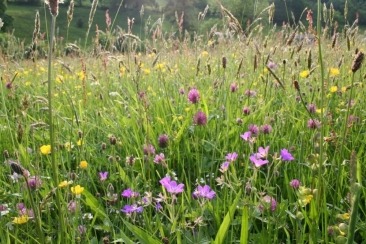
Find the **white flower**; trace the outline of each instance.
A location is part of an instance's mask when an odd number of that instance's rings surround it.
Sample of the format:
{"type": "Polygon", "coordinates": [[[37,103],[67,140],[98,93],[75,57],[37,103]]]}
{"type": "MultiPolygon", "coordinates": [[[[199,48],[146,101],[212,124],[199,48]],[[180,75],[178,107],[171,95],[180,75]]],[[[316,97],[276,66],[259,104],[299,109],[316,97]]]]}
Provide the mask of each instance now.
{"type": "Polygon", "coordinates": [[[0,19],[0,30],[2,28],[4,24],[1,18],[0,19]]]}

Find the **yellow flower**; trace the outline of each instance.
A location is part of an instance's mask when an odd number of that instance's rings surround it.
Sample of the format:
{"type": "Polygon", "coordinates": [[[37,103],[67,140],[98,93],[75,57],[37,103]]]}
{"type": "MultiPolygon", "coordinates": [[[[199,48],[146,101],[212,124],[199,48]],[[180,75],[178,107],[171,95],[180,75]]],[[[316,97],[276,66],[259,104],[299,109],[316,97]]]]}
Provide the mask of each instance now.
{"type": "Polygon", "coordinates": [[[342,87],[341,90],[342,93],[345,93],[347,91],[347,87],[342,87]]]}
{"type": "Polygon", "coordinates": [[[61,188],[67,187],[69,185],[73,183],[73,181],[65,181],[67,180],[63,181],[60,183],[59,183],[58,187],[61,188]]]}
{"type": "Polygon", "coordinates": [[[51,152],[51,145],[44,145],[40,147],[40,150],[41,154],[46,155],[50,154],[51,152]]]}
{"type": "Polygon", "coordinates": [[[301,72],[300,73],[300,77],[302,78],[306,78],[310,75],[310,71],[309,70],[305,70],[301,72]]]}
{"type": "Polygon", "coordinates": [[[301,205],[303,207],[310,203],[313,198],[313,195],[311,194],[303,196],[299,199],[300,206],[301,205]]]}
{"type": "Polygon", "coordinates": [[[340,73],[339,69],[337,68],[331,68],[329,69],[330,77],[334,77],[339,75],[340,73]]]}
{"type": "Polygon", "coordinates": [[[126,72],[126,68],[123,66],[121,66],[119,70],[120,76],[123,76],[126,72]]]}
{"type": "Polygon", "coordinates": [[[22,224],[27,223],[29,219],[30,219],[28,215],[24,214],[26,215],[18,216],[20,217],[15,217],[12,222],[15,224],[22,224]]]}
{"type": "Polygon", "coordinates": [[[142,70],[145,75],[149,75],[151,73],[150,69],[146,68],[142,69],[142,70]]]}
{"type": "Polygon", "coordinates": [[[205,57],[209,55],[210,54],[206,51],[202,51],[201,54],[202,57],[205,57]]]}
{"type": "Polygon", "coordinates": [[[79,166],[81,169],[85,169],[89,166],[88,165],[87,161],[84,160],[80,162],[79,166]]]}
{"type": "Polygon", "coordinates": [[[338,87],[337,86],[333,86],[330,88],[330,92],[333,93],[337,92],[338,91],[338,87]]]}
{"type": "Polygon", "coordinates": [[[77,73],[78,79],[81,80],[85,80],[86,77],[84,72],[82,71],[81,71],[77,73]]]}
{"type": "Polygon", "coordinates": [[[337,214],[337,218],[343,220],[349,220],[350,216],[350,214],[349,213],[346,213],[342,214],[337,214]]]}
{"type": "Polygon", "coordinates": [[[79,186],[81,185],[76,185],[75,187],[71,187],[71,192],[77,196],[81,196],[79,195],[84,191],[84,187],[79,186]]]}
{"type": "Polygon", "coordinates": [[[77,141],[77,145],[80,146],[84,144],[83,140],[81,139],[80,139],[77,141]]]}
{"type": "Polygon", "coordinates": [[[71,142],[67,142],[64,144],[64,147],[69,153],[71,150],[74,146],[71,142]]]}

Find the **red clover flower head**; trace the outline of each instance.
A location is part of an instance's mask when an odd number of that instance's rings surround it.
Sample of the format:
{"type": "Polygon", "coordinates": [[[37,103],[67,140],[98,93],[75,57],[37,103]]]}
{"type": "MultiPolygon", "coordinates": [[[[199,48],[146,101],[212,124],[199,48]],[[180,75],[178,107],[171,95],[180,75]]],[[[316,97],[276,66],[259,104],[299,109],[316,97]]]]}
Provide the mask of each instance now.
{"type": "Polygon", "coordinates": [[[264,134],[270,134],[272,131],[272,126],[268,124],[264,124],[266,125],[262,125],[261,128],[261,132],[264,134]]]}
{"type": "Polygon", "coordinates": [[[311,129],[316,129],[320,128],[321,124],[319,120],[315,119],[309,119],[307,123],[307,127],[311,129]]]}
{"type": "Polygon", "coordinates": [[[237,91],[238,90],[238,86],[237,83],[233,82],[234,83],[231,83],[230,87],[230,91],[233,93],[237,91]]]}
{"type": "Polygon", "coordinates": [[[290,181],[290,186],[295,189],[298,189],[300,187],[301,183],[298,179],[294,179],[290,181]]]}
{"type": "Polygon", "coordinates": [[[194,124],[199,126],[203,126],[207,124],[207,117],[205,113],[201,111],[198,111],[194,116],[193,121],[194,119],[194,124]]]}
{"type": "Polygon", "coordinates": [[[169,139],[168,135],[164,134],[163,134],[159,136],[158,139],[158,144],[160,148],[165,148],[167,147],[169,143],[169,139]]]}
{"type": "Polygon", "coordinates": [[[190,90],[188,94],[188,99],[191,103],[195,104],[199,102],[200,96],[199,91],[196,89],[194,88],[190,90]]]}

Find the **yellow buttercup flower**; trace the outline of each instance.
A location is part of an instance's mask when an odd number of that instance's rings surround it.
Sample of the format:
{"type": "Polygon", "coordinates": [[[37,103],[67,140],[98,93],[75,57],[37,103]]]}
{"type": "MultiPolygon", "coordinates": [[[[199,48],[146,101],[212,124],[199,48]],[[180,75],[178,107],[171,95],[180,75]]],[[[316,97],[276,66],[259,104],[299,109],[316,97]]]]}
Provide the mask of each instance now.
{"type": "Polygon", "coordinates": [[[338,87],[337,86],[333,86],[330,88],[330,92],[333,93],[337,92],[338,91],[338,87]]]}
{"type": "Polygon", "coordinates": [[[339,75],[340,73],[339,69],[337,68],[331,68],[330,67],[329,72],[330,77],[334,77],[339,75]]]}
{"type": "Polygon", "coordinates": [[[22,224],[27,223],[29,219],[30,219],[28,215],[21,215],[23,216],[15,217],[12,222],[15,224],[22,224]]]}
{"type": "Polygon", "coordinates": [[[201,54],[202,57],[205,57],[209,55],[210,54],[206,51],[202,51],[201,54]]]}
{"type": "Polygon", "coordinates": [[[300,77],[302,78],[306,78],[310,75],[310,71],[309,70],[305,70],[301,72],[300,73],[300,77]]]}
{"type": "Polygon", "coordinates": [[[350,216],[350,213],[345,213],[343,214],[337,214],[337,218],[343,220],[349,220],[350,216]]]}
{"type": "Polygon", "coordinates": [[[40,150],[41,154],[46,155],[50,154],[51,152],[51,145],[44,145],[40,147],[40,150]]]}
{"type": "Polygon", "coordinates": [[[76,185],[75,187],[71,187],[71,192],[77,196],[78,198],[84,190],[84,187],[79,186],[81,185],[76,185]]]}
{"type": "Polygon", "coordinates": [[[59,188],[63,188],[68,186],[69,185],[73,183],[73,181],[65,181],[67,180],[60,182],[58,186],[59,188]]]}
{"type": "Polygon", "coordinates": [[[84,144],[83,140],[81,139],[80,139],[77,141],[77,145],[80,146],[84,144]]]}
{"type": "Polygon", "coordinates": [[[79,166],[81,169],[85,169],[89,166],[88,165],[87,161],[84,160],[80,162],[79,166]]]}

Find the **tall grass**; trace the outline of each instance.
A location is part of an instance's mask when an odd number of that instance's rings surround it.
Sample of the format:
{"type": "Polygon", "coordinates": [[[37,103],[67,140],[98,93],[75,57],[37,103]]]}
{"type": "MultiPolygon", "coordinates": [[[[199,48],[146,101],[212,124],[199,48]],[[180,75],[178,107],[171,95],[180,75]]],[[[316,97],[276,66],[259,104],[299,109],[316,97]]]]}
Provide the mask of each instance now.
{"type": "MultiPolygon", "coordinates": [[[[347,48],[347,37],[340,37],[335,45],[328,36],[314,36],[300,21],[296,30],[286,25],[279,31],[263,32],[261,19],[244,31],[235,26],[235,17],[224,7],[226,16],[223,27],[192,43],[185,38],[180,41],[172,35],[159,34],[156,26],[150,28],[159,38],[143,40],[146,50],[129,38],[124,53],[110,52],[53,58],[53,31],[50,32],[49,71],[45,60],[6,62],[2,74],[0,117],[7,121],[0,126],[1,143],[5,163],[0,179],[3,186],[0,197],[1,241],[11,243],[75,242],[84,243],[104,242],[147,243],[313,243],[317,242],[342,243],[361,242],[366,236],[366,227],[361,221],[365,216],[364,184],[365,172],[361,163],[364,157],[364,95],[362,62],[357,70],[353,69],[354,53],[347,48]],[[27,178],[13,172],[22,174],[28,170],[27,178]],[[304,34],[303,40],[295,34],[304,34]]],[[[334,28],[328,20],[323,27],[318,13],[317,34],[325,27],[334,28]]],[[[354,35],[353,49],[361,45],[361,37],[355,30],[354,35]]],[[[55,15],[50,26],[55,26],[55,15]]]]}

